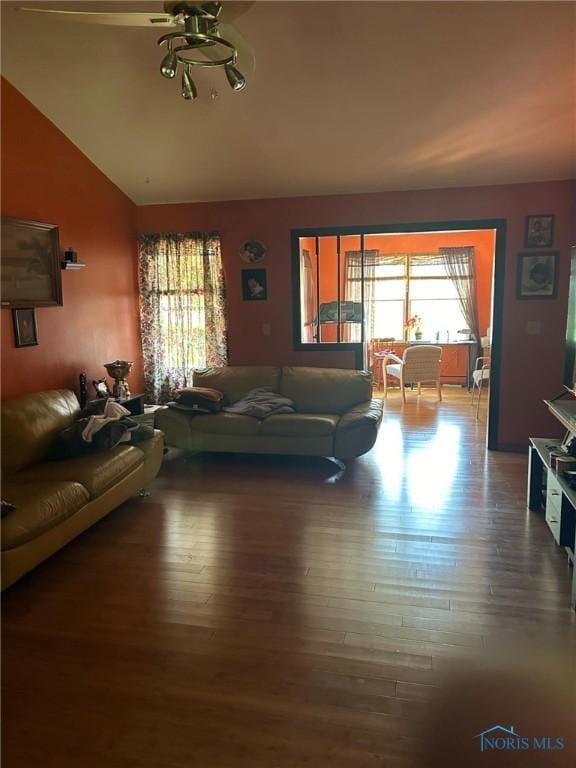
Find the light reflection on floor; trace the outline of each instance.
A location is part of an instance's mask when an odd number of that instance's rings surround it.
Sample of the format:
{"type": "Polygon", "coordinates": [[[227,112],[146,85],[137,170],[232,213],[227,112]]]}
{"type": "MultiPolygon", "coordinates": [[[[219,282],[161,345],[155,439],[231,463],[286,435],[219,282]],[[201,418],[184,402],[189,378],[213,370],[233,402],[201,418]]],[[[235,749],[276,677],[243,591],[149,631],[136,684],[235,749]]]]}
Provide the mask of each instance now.
{"type": "Polygon", "coordinates": [[[437,423],[434,429],[428,428],[422,431],[421,442],[405,451],[403,435],[403,428],[399,419],[387,414],[381,427],[379,438],[374,450],[376,454],[376,463],[380,472],[382,483],[381,492],[384,500],[394,503],[402,503],[425,510],[439,509],[454,491],[459,463],[459,447],[462,437],[460,425],[437,423]]]}

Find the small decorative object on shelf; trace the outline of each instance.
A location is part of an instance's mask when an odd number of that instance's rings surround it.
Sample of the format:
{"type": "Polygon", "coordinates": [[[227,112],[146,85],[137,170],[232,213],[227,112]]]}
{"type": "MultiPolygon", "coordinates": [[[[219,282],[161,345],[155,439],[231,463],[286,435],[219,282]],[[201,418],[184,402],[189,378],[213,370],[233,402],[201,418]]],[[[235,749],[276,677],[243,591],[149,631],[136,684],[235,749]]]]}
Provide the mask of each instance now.
{"type": "Polygon", "coordinates": [[[126,381],[126,378],[130,372],[134,362],[123,360],[117,360],[115,361],[104,365],[108,373],[115,381],[112,391],[113,397],[120,399],[130,398],[131,395],[129,387],[126,381]]]}
{"type": "Polygon", "coordinates": [[[61,267],[63,270],[68,269],[79,269],[84,267],[87,265],[83,262],[78,262],[78,252],[71,247],[69,247],[64,253],[64,259],[61,263],[61,267]]]}

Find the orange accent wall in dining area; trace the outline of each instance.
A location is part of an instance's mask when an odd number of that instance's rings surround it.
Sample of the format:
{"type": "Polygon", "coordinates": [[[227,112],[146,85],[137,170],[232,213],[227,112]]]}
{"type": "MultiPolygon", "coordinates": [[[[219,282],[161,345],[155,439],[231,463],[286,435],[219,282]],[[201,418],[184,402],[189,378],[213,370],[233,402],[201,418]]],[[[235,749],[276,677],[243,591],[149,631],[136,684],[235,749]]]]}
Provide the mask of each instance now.
{"type": "Polygon", "coordinates": [[[72,245],[87,266],[83,269],[62,272],[63,306],[36,308],[39,345],[16,349],[10,309],[2,308],[2,399],[8,399],[49,388],[78,388],[78,374],[84,370],[90,380],[107,376],[103,364],[118,358],[134,360],[135,364],[129,382],[133,391],[140,391],[143,383],[139,333],[139,317],[134,224],[134,204],[52,123],[45,117],[10,84],[2,78],[2,215],[59,225],[61,251],[72,245]]]}

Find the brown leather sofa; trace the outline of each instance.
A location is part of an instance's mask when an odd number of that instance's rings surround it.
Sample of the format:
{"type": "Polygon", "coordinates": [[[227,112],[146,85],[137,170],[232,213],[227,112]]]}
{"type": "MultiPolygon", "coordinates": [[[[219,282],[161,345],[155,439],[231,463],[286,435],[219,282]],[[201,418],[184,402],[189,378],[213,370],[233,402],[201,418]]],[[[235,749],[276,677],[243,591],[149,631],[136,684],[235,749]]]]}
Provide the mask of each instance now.
{"type": "Polygon", "coordinates": [[[162,432],[156,431],[151,439],[133,445],[123,444],[103,452],[61,461],[49,461],[45,458],[56,435],[73,423],[80,413],[80,407],[75,394],[68,390],[50,390],[3,402],[1,407],[2,477],[2,498],[15,506],[2,520],[2,550],[1,554],[2,588],[7,587],[145,486],[156,476],[162,462],[164,442],[162,432]]]}
{"type": "Polygon", "coordinates": [[[210,387],[223,391],[229,402],[240,400],[250,389],[264,386],[295,401],[296,413],[274,415],[260,421],[253,417],[224,412],[206,415],[193,414],[166,407],[156,412],[156,426],[164,432],[168,445],[189,451],[205,451],[285,454],[333,457],[342,460],[358,457],[373,447],[382,417],[382,401],[372,399],[372,375],[364,371],[296,366],[277,367],[267,366],[231,366],[194,372],[194,386],[210,387]]]}

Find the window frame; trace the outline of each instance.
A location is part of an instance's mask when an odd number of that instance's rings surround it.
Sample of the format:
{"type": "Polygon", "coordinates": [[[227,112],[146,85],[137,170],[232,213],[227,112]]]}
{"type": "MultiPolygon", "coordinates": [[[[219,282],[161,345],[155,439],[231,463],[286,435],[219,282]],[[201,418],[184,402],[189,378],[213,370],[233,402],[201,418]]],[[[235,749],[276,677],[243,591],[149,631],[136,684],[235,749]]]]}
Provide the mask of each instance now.
{"type": "MultiPolygon", "coordinates": [[[[411,304],[413,300],[419,301],[411,296],[411,283],[423,280],[434,280],[451,281],[452,279],[448,274],[437,276],[411,275],[411,270],[412,262],[423,256],[435,257],[438,254],[432,254],[413,252],[415,253],[397,254],[391,254],[396,257],[403,256],[403,272],[402,276],[398,275],[386,277],[381,276],[360,278],[352,278],[349,282],[359,282],[363,279],[364,283],[372,283],[404,280],[403,317],[403,329],[406,328],[408,321],[412,315],[411,304]]],[[[426,301],[458,301],[458,299],[434,298],[427,298],[426,301]]],[[[374,300],[374,303],[389,301],[400,301],[396,298],[394,299],[382,299],[374,300]]],[[[405,334],[403,333],[401,338],[395,339],[397,343],[405,340],[405,334]]],[[[467,279],[473,279],[470,273],[467,279]]]]}

